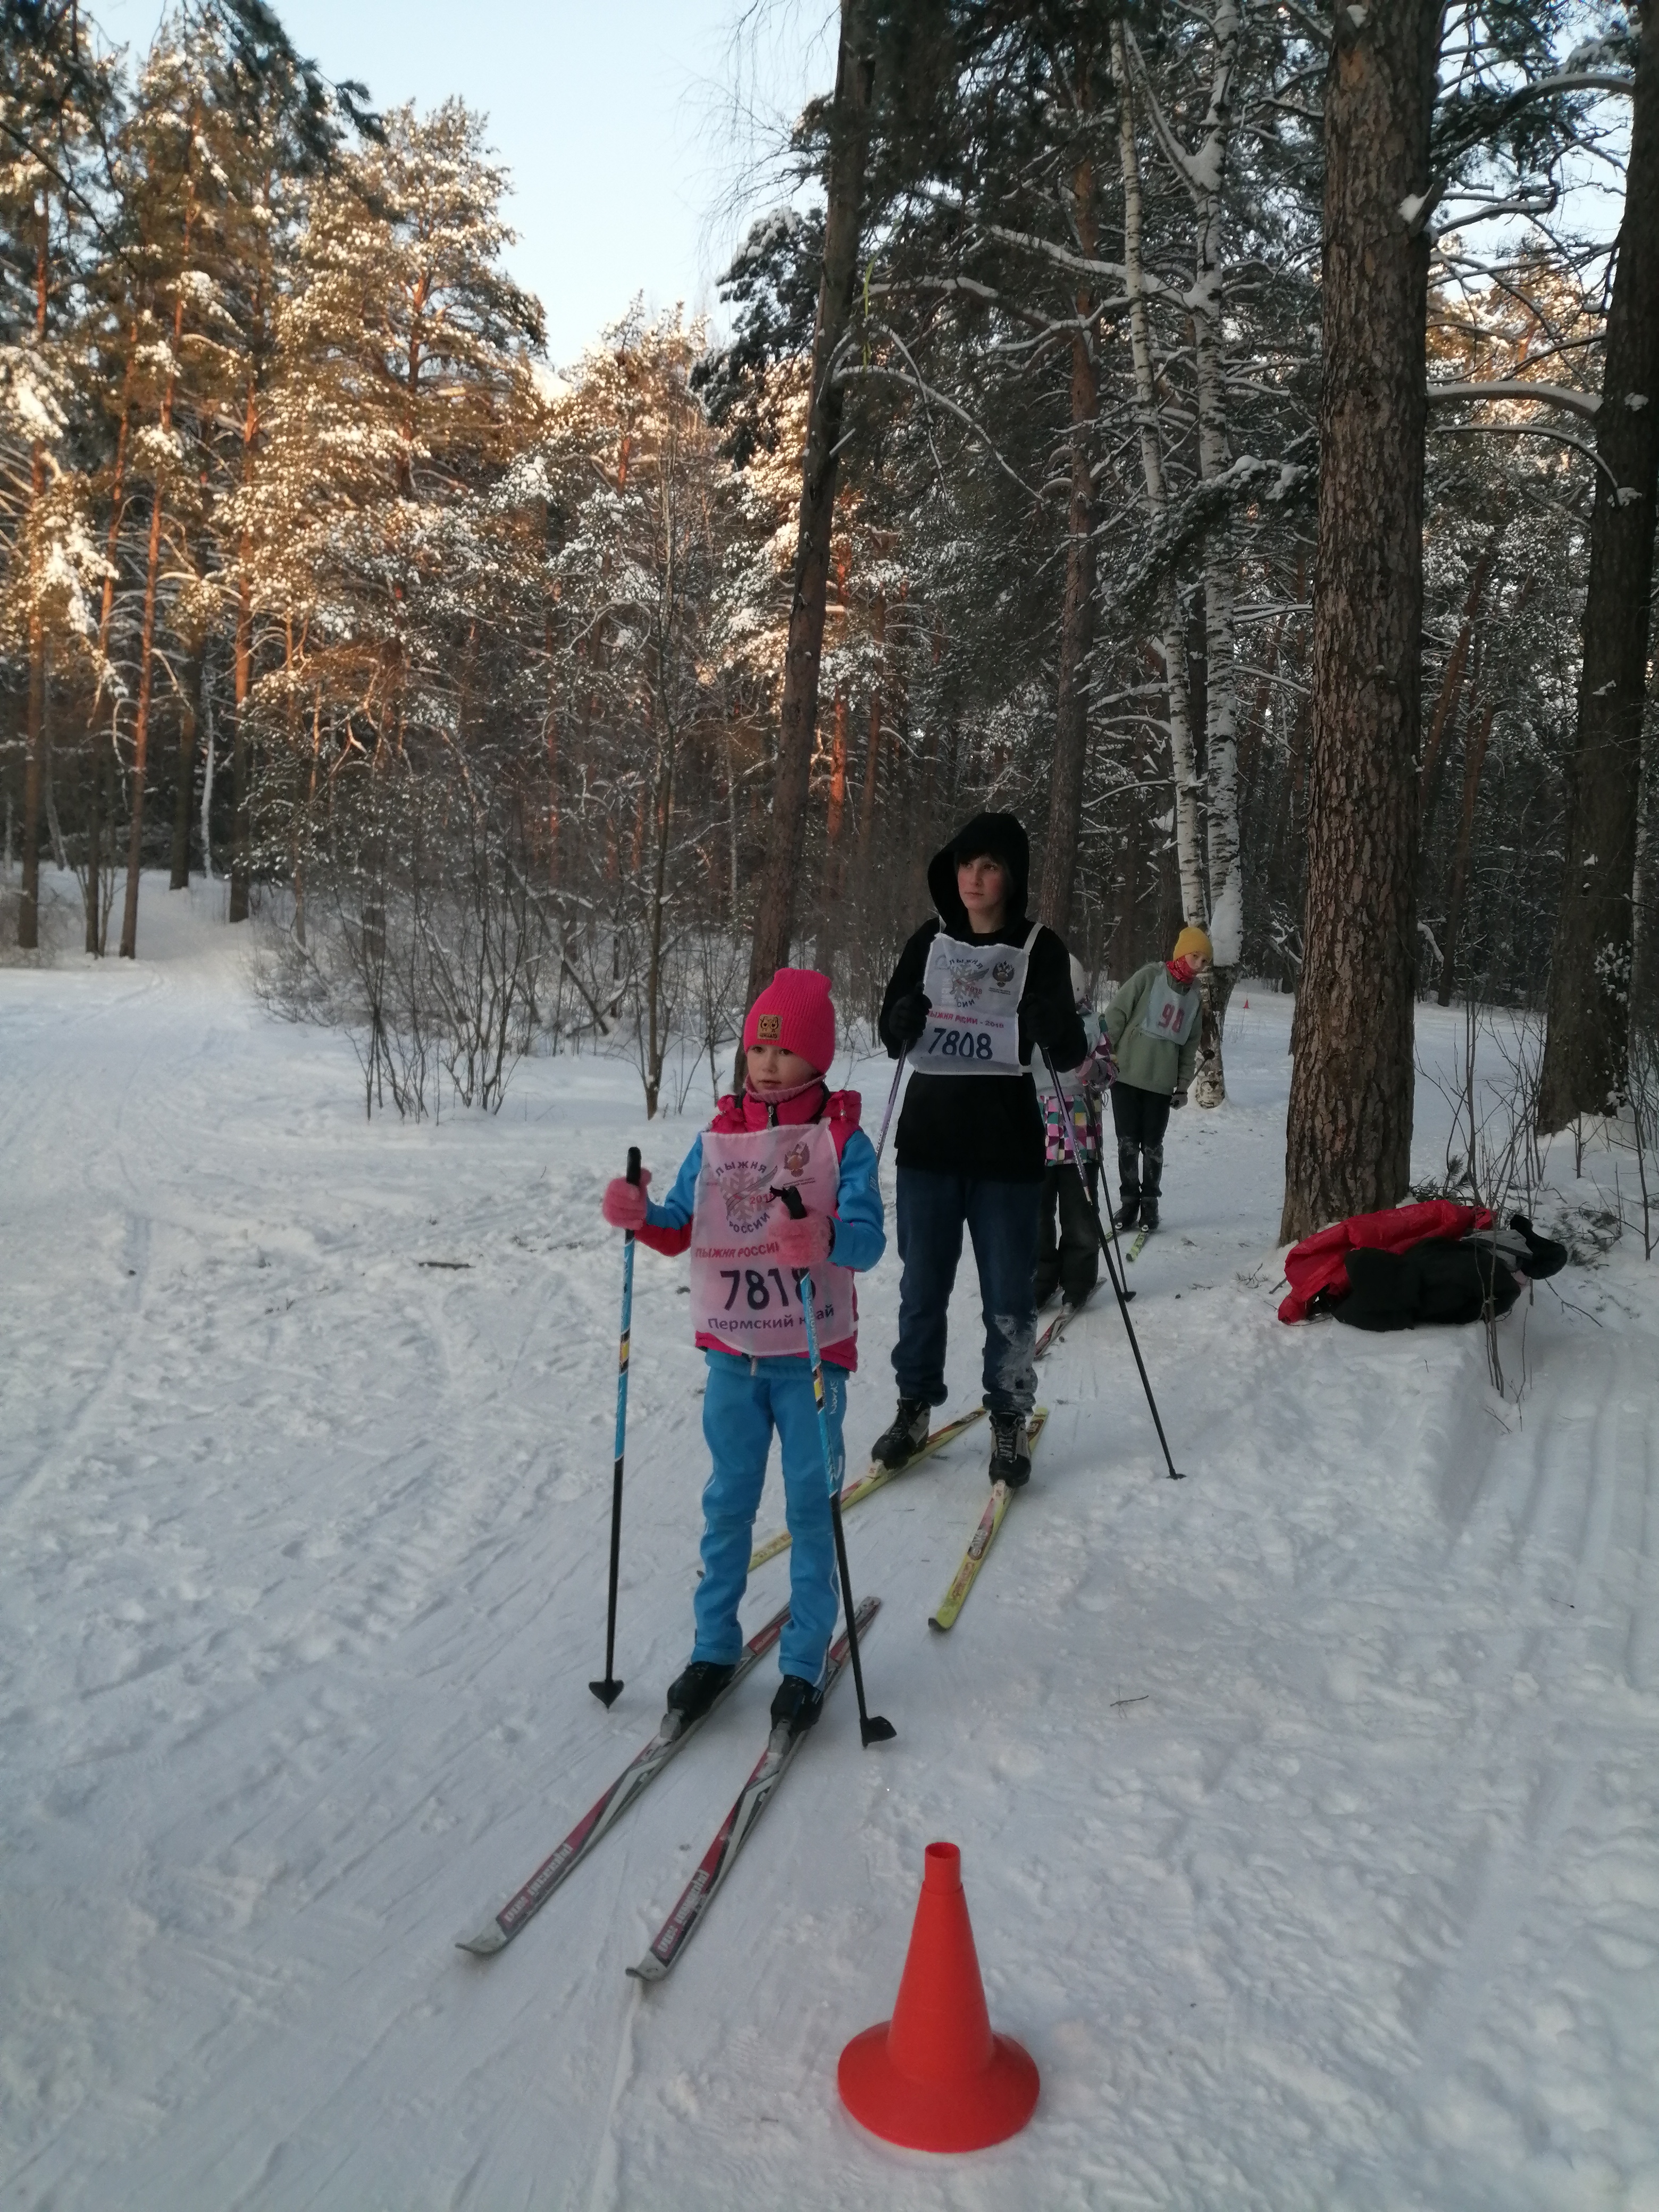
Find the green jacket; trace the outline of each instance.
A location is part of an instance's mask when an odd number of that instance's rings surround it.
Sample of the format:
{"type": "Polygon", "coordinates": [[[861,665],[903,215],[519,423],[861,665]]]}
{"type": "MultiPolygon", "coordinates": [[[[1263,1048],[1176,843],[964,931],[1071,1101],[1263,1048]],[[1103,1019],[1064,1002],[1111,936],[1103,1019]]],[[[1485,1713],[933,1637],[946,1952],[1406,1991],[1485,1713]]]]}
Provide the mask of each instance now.
{"type": "MultiPolygon", "coordinates": [[[[1113,1046],[1121,1079],[1131,1086],[1164,1096],[1188,1089],[1195,1069],[1200,1028],[1197,1003],[1186,1042],[1180,1045],[1147,1035],[1141,1027],[1154,987],[1166,974],[1164,963],[1156,960],[1137,970],[1121,987],[1104,1011],[1104,1026],[1113,1046]]],[[[1199,1000],[1199,986],[1194,982],[1182,997],[1199,1000]]]]}

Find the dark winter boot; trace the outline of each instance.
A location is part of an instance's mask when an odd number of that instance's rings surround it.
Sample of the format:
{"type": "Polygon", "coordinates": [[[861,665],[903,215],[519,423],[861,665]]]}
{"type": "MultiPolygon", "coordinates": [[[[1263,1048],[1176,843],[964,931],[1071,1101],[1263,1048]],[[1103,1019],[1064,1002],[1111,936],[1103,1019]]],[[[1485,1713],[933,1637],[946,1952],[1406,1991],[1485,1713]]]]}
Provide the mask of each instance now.
{"type": "Polygon", "coordinates": [[[823,1700],[822,1691],[798,1675],[784,1674],[769,1710],[775,1738],[780,1729],[786,1731],[787,1740],[794,1740],[816,1723],[821,1712],[823,1700]]]}
{"type": "Polygon", "coordinates": [[[1118,1227],[1124,1231],[1133,1229],[1139,1217],[1141,1187],[1139,1152],[1137,1146],[1120,1145],[1118,1154],[1121,1203],[1118,1216],[1118,1227]]]}
{"type": "Polygon", "coordinates": [[[988,1474],[992,1484],[1004,1482],[1011,1491],[1022,1487],[1030,1481],[1031,1463],[1026,1416],[1017,1413],[991,1416],[993,1449],[988,1474]]]}
{"type": "Polygon", "coordinates": [[[929,1431],[931,1408],[926,1401],[900,1398],[893,1423],[877,1440],[872,1449],[872,1460],[892,1470],[902,1468],[927,1441],[929,1431]]]}
{"type": "Polygon", "coordinates": [[[667,1715],[678,1720],[680,1732],[705,1714],[733,1678],[735,1668],[732,1664],[692,1661],[670,1686],[666,1699],[667,1715]]]}
{"type": "Polygon", "coordinates": [[[1139,1212],[1141,1227],[1155,1231],[1158,1225],[1161,1178],[1164,1162],[1164,1149],[1160,1146],[1147,1149],[1144,1155],[1144,1176],[1139,1212]]]}

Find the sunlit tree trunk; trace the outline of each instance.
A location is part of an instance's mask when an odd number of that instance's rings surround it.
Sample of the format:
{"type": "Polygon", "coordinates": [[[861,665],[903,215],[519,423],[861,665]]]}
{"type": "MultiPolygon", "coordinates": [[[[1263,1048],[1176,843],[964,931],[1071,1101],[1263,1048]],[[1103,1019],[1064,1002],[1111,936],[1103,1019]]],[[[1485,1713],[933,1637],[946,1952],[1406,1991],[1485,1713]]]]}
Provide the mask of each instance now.
{"type": "Polygon", "coordinates": [[[788,959],[803,849],[808,786],[814,743],[843,398],[831,369],[851,317],[856,289],[873,75],[871,0],[842,0],[836,85],[827,117],[830,138],[823,262],[818,295],[794,573],[770,818],[757,908],[747,994],[749,1003],[788,959]]]}

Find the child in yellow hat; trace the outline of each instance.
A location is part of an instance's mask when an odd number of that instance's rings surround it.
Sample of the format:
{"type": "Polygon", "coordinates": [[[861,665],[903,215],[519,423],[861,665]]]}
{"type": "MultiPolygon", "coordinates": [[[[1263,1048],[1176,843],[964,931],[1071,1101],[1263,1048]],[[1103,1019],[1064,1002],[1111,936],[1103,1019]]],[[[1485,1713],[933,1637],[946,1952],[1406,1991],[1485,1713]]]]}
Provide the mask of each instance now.
{"type": "Polygon", "coordinates": [[[1202,1011],[1199,980],[1212,963],[1212,941],[1202,929],[1187,926],[1179,933],[1169,961],[1149,963],[1128,978],[1107,1006],[1103,1022],[1115,1056],[1119,1073],[1111,1092],[1120,1168],[1120,1228],[1156,1230],[1158,1224],[1164,1138],[1170,1111],[1185,1104],[1197,1058],[1202,1011]]]}

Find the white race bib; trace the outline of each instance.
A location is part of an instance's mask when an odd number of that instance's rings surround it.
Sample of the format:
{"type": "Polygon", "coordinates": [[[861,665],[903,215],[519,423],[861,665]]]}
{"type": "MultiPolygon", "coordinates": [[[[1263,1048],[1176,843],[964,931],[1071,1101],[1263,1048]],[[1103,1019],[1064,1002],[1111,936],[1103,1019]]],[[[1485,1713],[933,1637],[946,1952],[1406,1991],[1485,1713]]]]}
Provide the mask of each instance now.
{"type": "Polygon", "coordinates": [[[1181,1046],[1187,1042],[1201,1012],[1201,997],[1196,985],[1182,993],[1173,987],[1166,973],[1160,973],[1153,984],[1140,1024],[1141,1033],[1148,1037],[1181,1046]]]}
{"type": "MultiPolygon", "coordinates": [[[[770,1196],[772,1189],[794,1185],[809,1210],[834,1215],[841,1172],[832,1133],[821,1123],[789,1125],[738,1133],[705,1133],[692,1221],[690,1287],[695,1328],[736,1351],[762,1357],[805,1353],[806,1330],[792,1269],[778,1257],[775,1231],[788,1218],[783,1202],[770,1196]]],[[[811,1269],[819,1346],[842,1342],[854,1333],[852,1271],[826,1261],[811,1269]]]]}
{"type": "Polygon", "coordinates": [[[1018,1010],[1038,926],[1035,925],[1023,946],[956,939],[941,932],[930,945],[921,986],[932,1004],[925,1030],[910,1054],[911,1066],[930,1074],[1017,1076],[1024,1072],[1018,1035],[1018,1010]]]}

